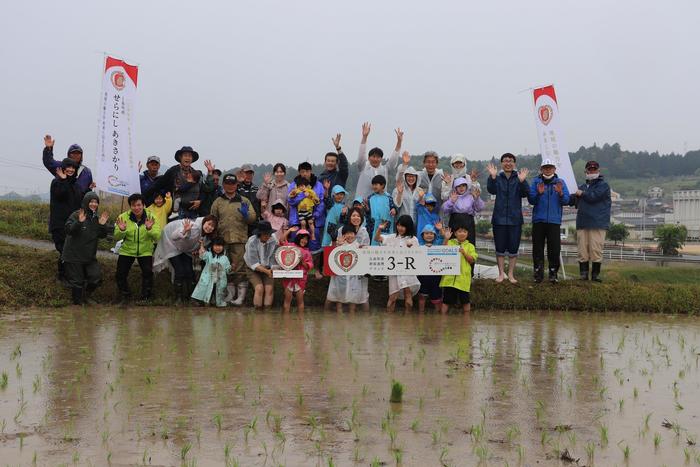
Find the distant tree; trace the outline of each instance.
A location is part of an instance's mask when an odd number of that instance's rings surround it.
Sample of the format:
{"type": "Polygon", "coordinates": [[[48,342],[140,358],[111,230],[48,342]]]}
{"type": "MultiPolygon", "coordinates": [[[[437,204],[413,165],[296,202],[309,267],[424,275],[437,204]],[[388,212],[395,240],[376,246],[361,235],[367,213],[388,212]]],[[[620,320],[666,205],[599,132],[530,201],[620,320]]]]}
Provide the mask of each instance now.
{"type": "Polygon", "coordinates": [[[658,239],[658,245],[664,255],[675,256],[679,254],[678,250],[684,245],[687,239],[687,228],[683,225],[665,224],[658,226],[655,230],[654,234],[658,239]]]}
{"type": "Polygon", "coordinates": [[[629,230],[625,224],[621,223],[611,223],[610,227],[606,235],[608,240],[613,240],[616,246],[618,241],[624,242],[630,235],[629,230]]]}
{"type": "Polygon", "coordinates": [[[481,235],[485,235],[489,233],[491,230],[491,222],[487,220],[479,220],[476,225],[476,232],[481,235]]]}
{"type": "Polygon", "coordinates": [[[530,223],[526,224],[523,224],[522,231],[522,236],[526,238],[531,238],[532,236],[532,224],[528,224],[530,223]]]}

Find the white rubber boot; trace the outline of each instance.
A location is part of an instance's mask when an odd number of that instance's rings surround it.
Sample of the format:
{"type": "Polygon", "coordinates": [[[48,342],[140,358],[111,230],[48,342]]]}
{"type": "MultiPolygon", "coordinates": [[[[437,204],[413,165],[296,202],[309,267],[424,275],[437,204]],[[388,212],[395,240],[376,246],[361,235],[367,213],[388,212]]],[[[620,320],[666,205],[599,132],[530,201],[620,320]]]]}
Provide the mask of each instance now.
{"type": "Polygon", "coordinates": [[[225,302],[230,303],[232,304],[236,296],[236,285],[234,284],[228,284],[226,288],[227,292],[227,294],[225,298],[225,302]]]}
{"type": "Polygon", "coordinates": [[[231,303],[236,306],[241,306],[244,304],[248,286],[248,282],[242,282],[238,284],[237,289],[237,295],[236,299],[231,303]]]}

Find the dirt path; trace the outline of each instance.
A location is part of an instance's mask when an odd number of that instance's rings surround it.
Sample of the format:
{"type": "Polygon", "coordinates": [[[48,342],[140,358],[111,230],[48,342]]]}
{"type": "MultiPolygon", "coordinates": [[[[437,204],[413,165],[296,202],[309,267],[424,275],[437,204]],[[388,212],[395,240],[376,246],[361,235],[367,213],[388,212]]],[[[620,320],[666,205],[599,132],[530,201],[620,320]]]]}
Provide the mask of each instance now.
{"type": "MultiPolygon", "coordinates": [[[[30,239],[18,238],[2,234],[0,234],[0,241],[13,245],[37,249],[47,251],[54,251],[55,249],[54,244],[50,241],[30,239]]],[[[102,258],[108,258],[115,259],[117,256],[108,251],[100,251],[96,254],[102,258]]]]}

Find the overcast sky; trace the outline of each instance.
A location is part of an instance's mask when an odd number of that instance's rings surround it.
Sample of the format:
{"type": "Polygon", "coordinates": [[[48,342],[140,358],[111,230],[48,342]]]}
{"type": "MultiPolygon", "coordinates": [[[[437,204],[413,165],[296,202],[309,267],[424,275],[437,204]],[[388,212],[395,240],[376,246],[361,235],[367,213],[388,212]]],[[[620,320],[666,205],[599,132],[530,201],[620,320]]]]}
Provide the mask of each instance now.
{"type": "Polygon", "coordinates": [[[389,149],[394,145],[393,128],[400,126],[406,132],[404,147],[415,154],[431,149],[445,156],[461,151],[470,159],[484,159],[508,151],[538,153],[531,92],[519,92],[543,84],[555,83],[568,150],[584,145],[619,142],[625,149],[670,152],[700,148],[698,78],[700,74],[700,3],[696,0],[665,2],[643,0],[531,1],[470,2],[462,1],[265,1],[189,2],[121,0],[117,2],[53,1],[5,2],[0,19],[0,85],[3,107],[0,117],[0,191],[47,191],[51,178],[40,164],[44,133],[56,138],[56,154],[62,157],[68,145],[76,141],[84,147],[86,165],[94,168],[103,51],[140,65],[135,128],[137,151],[144,158],[154,153],[171,162],[175,149],[188,144],[225,169],[247,162],[282,162],[320,161],[336,131],[343,133],[343,146],[354,161],[363,120],[374,123],[369,144],[389,149]]]}

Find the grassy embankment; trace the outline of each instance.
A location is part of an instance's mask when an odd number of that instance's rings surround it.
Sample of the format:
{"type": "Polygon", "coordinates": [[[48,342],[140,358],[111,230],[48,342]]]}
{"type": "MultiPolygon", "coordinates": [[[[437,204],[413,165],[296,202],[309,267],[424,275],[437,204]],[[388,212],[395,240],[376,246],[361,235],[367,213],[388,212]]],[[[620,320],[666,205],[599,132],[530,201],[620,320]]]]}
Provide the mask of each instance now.
{"type": "MultiPolygon", "coordinates": [[[[700,268],[684,267],[671,268],[632,264],[613,263],[604,265],[605,284],[598,284],[575,281],[565,281],[556,285],[531,283],[529,272],[520,271],[521,284],[515,286],[508,284],[497,284],[490,280],[476,281],[472,289],[472,302],[475,309],[564,309],[582,311],[640,311],[678,313],[700,313],[700,268]]],[[[69,304],[69,293],[54,282],[56,253],[8,245],[0,241],[0,307],[11,308],[34,306],[61,306],[69,304]]],[[[0,202],[0,233],[13,236],[43,240],[51,240],[45,228],[49,206],[29,203],[0,202]]],[[[96,298],[105,304],[117,298],[113,279],[116,261],[100,259],[103,269],[104,284],[96,293],[96,298]]],[[[327,279],[308,282],[306,302],[309,306],[322,305],[327,291],[327,279]]],[[[171,290],[168,273],[161,273],[156,279],[156,298],[153,304],[166,305],[171,303],[171,290]]],[[[370,281],[370,299],[373,306],[383,307],[387,300],[387,284],[370,281]]],[[[133,290],[138,291],[139,275],[138,267],[134,266],[130,277],[133,290]]],[[[108,208],[114,218],[120,207],[108,208]]],[[[278,296],[276,303],[280,304],[281,286],[276,286],[278,296]]],[[[107,248],[112,245],[112,241],[104,241],[101,246],[107,248]]]]}
{"type": "MultiPolygon", "coordinates": [[[[639,311],[677,313],[695,313],[700,311],[700,276],[693,270],[640,267],[633,270],[620,269],[610,272],[605,283],[601,284],[566,281],[553,286],[549,284],[534,284],[523,274],[519,285],[497,284],[490,280],[476,281],[472,289],[472,302],[475,309],[510,309],[598,311],[639,311]],[[687,283],[681,284],[660,282],[666,277],[670,278],[685,274],[687,283]],[[637,279],[630,280],[631,274],[635,274],[637,279]],[[688,274],[694,274],[693,278],[688,278],[688,274]]],[[[15,308],[33,306],[49,307],[69,305],[69,295],[67,290],[56,284],[54,277],[54,268],[56,253],[13,246],[0,242],[0,307],[15,308]]],[[[104,284],[96,291],[96,298],[103,303],[109,303],[117,297],[113,278],[117,261],[100,259],[103,269],[104,284]]],[[[322,306],[327,289],[327,279],[308,282],[306,302],[309,306],[322,306]]],[[[169,282],[169,274],[162,273],[157,276],[154,305],[166,305],[171,303],[171,288],[169,282]]],[[[387,301],[387,284],[370,281],[370,304],[381,308],[387,301]]],[[[135,265],[130,278],[133,290],[138,291],[139,271],[135,265]]],[[[276,304],[280,304],[281,286],[276,287],[276,304]]]]}

